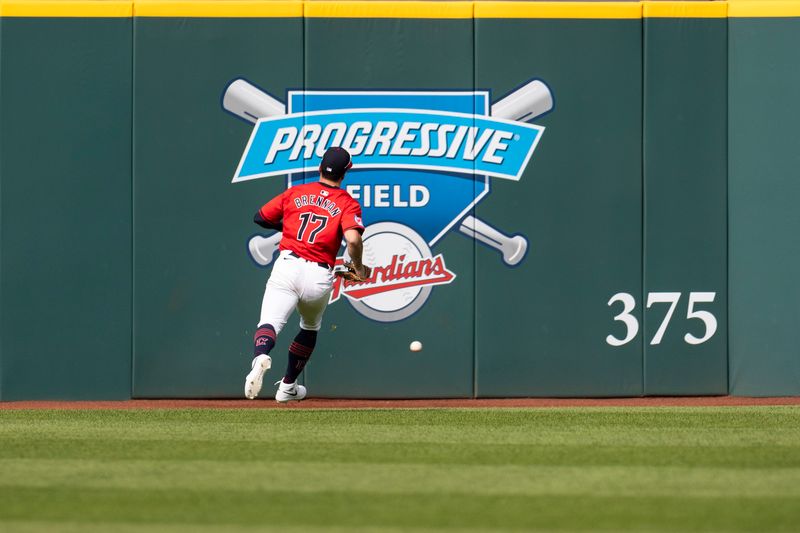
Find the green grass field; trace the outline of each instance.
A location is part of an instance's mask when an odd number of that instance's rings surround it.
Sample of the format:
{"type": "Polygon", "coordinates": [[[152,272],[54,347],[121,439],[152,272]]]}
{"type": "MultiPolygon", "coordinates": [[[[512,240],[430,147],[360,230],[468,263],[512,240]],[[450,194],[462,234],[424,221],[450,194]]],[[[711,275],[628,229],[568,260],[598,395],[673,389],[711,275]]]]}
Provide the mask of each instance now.
{"type": "Polygon", "coordinates": [[[724,408],[652,408],[380,410],[214,410],[0,411],[0,532],[76,531],[123,533],[130,531],[364,531],[485,530],[610,531],[800,531],[800,407],[724,408]]]}

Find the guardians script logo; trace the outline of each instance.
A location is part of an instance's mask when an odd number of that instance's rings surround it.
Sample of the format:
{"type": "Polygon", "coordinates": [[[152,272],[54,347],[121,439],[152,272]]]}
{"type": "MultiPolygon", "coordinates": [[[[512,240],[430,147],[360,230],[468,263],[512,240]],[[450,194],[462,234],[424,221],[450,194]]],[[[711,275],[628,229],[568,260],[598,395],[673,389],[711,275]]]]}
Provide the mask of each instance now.
{"type": "MultiPolygon", "coordinates": [[[[424,305],[434,286],[452,283],[457,274],[448,269],[443,253],[433,254],[432,249],[452,228],[498,251],[507,266],[520,264],[527,250],[527,239],[521,235],[510,236],[469,214],[490,191],[490,177],[518,181],[527,166],[545,128],[527,122],[553,109],[553,97],[546,84],[535,78],[492,104],[488,91],[288,91],[285,104],[244,79],[232,80],[222,96],[223,109],[255,125],[233,179],[233,183],[286,174],[288,187],[317,179],[321,157],[329,146],[342,146],[352,154],[354,164],[345,181],[346,190],[362,204],[364,218],[368,225],[364,234],[364,261],[375,269],[370,281],[354,284],[337,279],[331,298],[332,303],[344,296],[359,313],[381,322],[399,321],[413,314],[424,305]]],[[[265,267],[272,262],[281,234],[255,235],[249,242],[249,253],[256,263],[265,267]]]]}

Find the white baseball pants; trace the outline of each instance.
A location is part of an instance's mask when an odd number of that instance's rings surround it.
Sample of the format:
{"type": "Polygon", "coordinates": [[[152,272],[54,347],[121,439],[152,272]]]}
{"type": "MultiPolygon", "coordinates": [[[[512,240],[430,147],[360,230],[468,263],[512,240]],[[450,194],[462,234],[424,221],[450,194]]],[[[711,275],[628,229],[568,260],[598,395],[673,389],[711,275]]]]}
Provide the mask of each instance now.
{"type": "Polygon", "coordinates": [[[333,272],[315,263],[292,255],[285,250],[280,252],[267,283],[263,298],[259,326],[268,323],[273,326],[277,335],[284,327],[296,307],[300,315],[300,328],[308,330],[319,331],[321,327],[322,317],[330,297],[334,278],[333,272]]]}

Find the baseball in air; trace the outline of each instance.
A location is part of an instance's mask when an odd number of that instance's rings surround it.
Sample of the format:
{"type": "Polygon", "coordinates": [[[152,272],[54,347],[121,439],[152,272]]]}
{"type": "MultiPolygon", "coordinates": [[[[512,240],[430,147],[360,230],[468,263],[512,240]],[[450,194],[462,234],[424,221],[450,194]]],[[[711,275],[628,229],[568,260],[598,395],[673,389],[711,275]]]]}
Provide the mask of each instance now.
{"type": "Polygon", "coordinates": [[[419,341],[414,341],[412,342],[411,342],[409,347],[410,351],[414,352],[418,352],[422,350],[422,343],[419,341]]]}

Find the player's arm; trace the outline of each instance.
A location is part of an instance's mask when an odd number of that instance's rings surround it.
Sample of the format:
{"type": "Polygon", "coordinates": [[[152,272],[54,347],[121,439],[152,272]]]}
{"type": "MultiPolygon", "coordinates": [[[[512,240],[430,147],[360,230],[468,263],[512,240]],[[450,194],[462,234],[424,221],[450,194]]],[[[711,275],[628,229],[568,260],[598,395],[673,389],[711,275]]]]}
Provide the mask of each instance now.
{"type": "Polygon", "coordinates": [[[353,266],[358,274],[367,279],[370,275],[369,269],[362,264],[363,244],[361,233],[358,229],[352,228],[344,231],[344,236],[346,243],[347,251],[353,266]]]}
{"type": "Polygon", "coordinates": [[[254,216],[254,223],[267,229],[273,229],[281,233],[283,226],[282,222],[283,214],[283,194],[280,194],[271,200],[257,211],[254,216]]]}
{"type": "Polygon", "coordinates": [[[273,229],[279,232],[282,232],[283,225],[282,220],[276,221],[272,221],[264,219],[262,214],[260,210],[255,213],[254,218],[254,223],[266,229],[273,229]]]}
{"type": "Polygon", "coordinates": [[[346,244],[348,254],[351,259],[352,266],[362,278],[369,278],[371,274],[371,268],[363,266],[362,259],[363,247],[362,234],[365,230],[361,216],[361,206],[354,200],[350,199],[350,203],[343,214],[341,221],[341,226],[346,244]]]}

